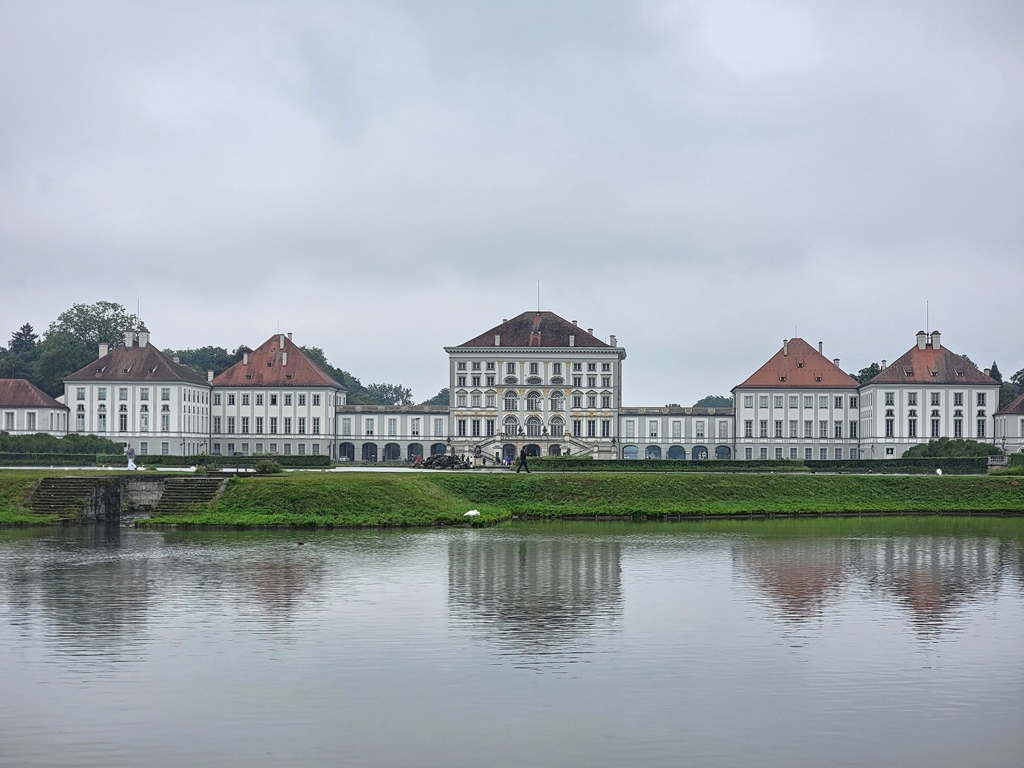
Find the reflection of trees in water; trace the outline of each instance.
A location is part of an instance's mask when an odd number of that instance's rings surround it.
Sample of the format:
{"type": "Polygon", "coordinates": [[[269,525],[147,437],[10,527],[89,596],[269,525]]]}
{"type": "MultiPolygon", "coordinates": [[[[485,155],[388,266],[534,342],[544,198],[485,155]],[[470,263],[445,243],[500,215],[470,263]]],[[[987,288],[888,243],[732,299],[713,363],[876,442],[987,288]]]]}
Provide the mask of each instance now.
{"type": "Polygon", "coordinates": [[[850,565],[858,556],[860,542],[840,539],[771,540],[745,540],[733,547],[733,559],[739,570],[758,586],[777,608],[782,618],[794,621],[806,620],[820,615],[827,604],[837,599],[842,592],[850,565]]]}
{"type": "Polygon", "coordinates": [[[830,539],[750,540],[734,546],[734,558],[739,570],[770,598],[780,617],[786,620],[804,620],[821,614],[826,607],[840,597],[846,584],[856,579],[874,590],[894,596],[898,603],[909,610],[913,624],[918,630],[933,631],[942,629],[959,607],[984,595],[996,595],[1003,576],[1021,572],[1021,550],[1017,543],[993,538],[933,536],[913,536],[870,539],[830,539]]]}
{"type": "Polygon", "coordinates": [[[311,597],[324,579],[324,565],[321,557],[312,552],[311,548],[300,551],[294,544],[287,550],[288,544],[283,542],[270,550],[219,566],[206,572],[209,577],[220,580],[222,586],[228,589],[236,600],[241,600],[257,607],[266,614],[279,618],[287,618],[300,608],[308,605],[311,597]]]}
{"type": "Polygon", "coordinates": [[[28,546],[20,547],[7,567],[3,586],[11,624],[39,615],[51,624],[56,639],[72,638],[75,642],[60,645],[80,651],[104,651],[131,644],[139,635],[153,597],[150,560],[145,555],[145,548],[159,545],[159,538],[151,538],[125,546],[125,537],[132,536],[115,525],[88,525],[35,537],[28,546]]]}
{"type": "Polygon", "coordinates": [[[539,537],[501,538],[471,535],[449,544],[449,604],[454,617],[471,623],[501,643],[510,643],[517,652],[541,652],[577,643],[621,616],[621,554],[619,543],[583,537],[543,538],[539,537]]]}

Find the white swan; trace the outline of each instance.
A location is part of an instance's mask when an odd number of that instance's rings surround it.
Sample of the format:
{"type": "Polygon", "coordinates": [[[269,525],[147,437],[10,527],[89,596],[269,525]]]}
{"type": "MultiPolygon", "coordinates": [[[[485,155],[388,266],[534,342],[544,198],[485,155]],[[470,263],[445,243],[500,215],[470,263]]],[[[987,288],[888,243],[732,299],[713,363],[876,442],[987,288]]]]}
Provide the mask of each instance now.
{"type": "Polygon", "coordinates": [[[935,473],[940,476],[942,475],[942,469],[940,468],[936,468],[935,473]]]}
{"type": "Polygon", "coordinates": [[[476,516],[480,515],[480,511],[474,509],[468,511],[463,515],[466,516],[476,516]]]}

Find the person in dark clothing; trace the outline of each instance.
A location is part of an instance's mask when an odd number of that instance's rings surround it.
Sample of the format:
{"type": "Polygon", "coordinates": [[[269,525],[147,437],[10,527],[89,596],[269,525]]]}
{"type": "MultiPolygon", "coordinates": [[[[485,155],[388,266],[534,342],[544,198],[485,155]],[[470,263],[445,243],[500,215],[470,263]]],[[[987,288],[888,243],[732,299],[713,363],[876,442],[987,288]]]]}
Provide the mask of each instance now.
{"type": "Polygon", "coordinates": [[[519,454],[519,463],[517,467],[516,472],[518,474],[521,469],[525,469],[527,473],[530,473],[527,460],[528,456],[526,447],[524,446],[521,450],[519,454]]]}

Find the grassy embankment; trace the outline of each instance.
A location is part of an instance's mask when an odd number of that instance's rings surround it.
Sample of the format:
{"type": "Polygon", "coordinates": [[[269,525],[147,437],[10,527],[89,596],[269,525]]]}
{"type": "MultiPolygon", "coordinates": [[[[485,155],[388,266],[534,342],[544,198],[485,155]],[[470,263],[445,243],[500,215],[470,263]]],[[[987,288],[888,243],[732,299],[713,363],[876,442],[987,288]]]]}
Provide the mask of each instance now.
{"type": "Polygon", "coordinates": [[[282,476],[237,478],[209,510],[150,521],[207,525],[316,525],[320,526],[486,524],[517,518],[577,519],[615,516],[662,519],[684,516],[775,515],[865,513],[1024,513],[1024,484],[1013,478],[966,477],[753,475],[652,475],[578,474],[570,476],[451,473],[342,474],[299,473],[282,476]],[[479,509],[480,517],[464,518],[465,510],[479,509]]]}
{"type": "MultiPolygon", "coordinates": [[[[463,524],[485,525],[514,518],[575,519],[616,516],[657,520],[685,516],[770,516],[863,513],[943,514],[1002,513],[1024,514],[1024,482],[1014,477],[882,476],[775,474],[654,474],[578,473],[570,475],[540,474],[525,475],[460,473],[295,473],[274,476],[234,478],[218,501],[190,513],[151,519],[150,523],[227,526],[421,526],[463,524]],[[469,508],[482,512],[477,518],[463,517],[469,508]]],[[[46,472],[0,472],[0,523],[46,522],[27,511],[27,499],[36,480],[46,472]]]]}

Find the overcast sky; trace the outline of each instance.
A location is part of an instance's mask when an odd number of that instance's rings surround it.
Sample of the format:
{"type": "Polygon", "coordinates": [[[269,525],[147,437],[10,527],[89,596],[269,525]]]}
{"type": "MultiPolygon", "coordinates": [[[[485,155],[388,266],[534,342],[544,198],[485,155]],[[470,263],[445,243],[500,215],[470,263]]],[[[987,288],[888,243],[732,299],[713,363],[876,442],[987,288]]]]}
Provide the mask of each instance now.
{"type": "Polygon", "coordinates": [[[818,343],[849,372],[906,352],[929,317],[946,345],[986,368],[995,358],[1005,376],[1024,367],[1021,314],[1024,303],[1024,2],[565,2],[520,0],[463,2],[65,2],[0,0],[0,339],[28,321],[40,332],[71,304],[114,301],[141,312],[159,348],[256,346],[280,328],[363,380],[405,383],[421,401],[448,384],[444,345],[456,345],[523,311],[542,306],[626,347],[624,402],[629,405],[691,404],[705,394],[728,393],[795,335],[818,343]]]}

